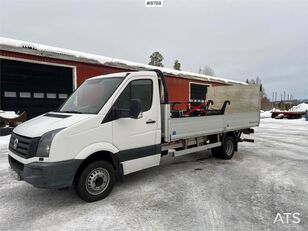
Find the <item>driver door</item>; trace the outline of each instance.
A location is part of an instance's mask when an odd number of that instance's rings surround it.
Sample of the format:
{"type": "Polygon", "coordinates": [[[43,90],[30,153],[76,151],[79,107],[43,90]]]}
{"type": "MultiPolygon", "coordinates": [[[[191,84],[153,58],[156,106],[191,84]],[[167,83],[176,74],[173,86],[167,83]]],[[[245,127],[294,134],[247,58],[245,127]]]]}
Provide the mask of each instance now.
{"type": "Polygon", "coordinates": [[[141,102],[141,112],[137,119],[127,117],[113,120],[112,124],[113,134],[113,144],[120,150],[119,155],[120,161],[123,165],[124,174],[128,174],[139,170],[157,165],[159,165],[160,159],[160,140],[156,141],[157,133],[159,128],[158,107],[159,104],[154,96],[154,88],[158,86],[153,84],[155,80],[153,77],[141,78],[131,80],[126,86],[115,102],[114,106],[121,110],[127,110],[129,111],[131,99],[139,99],[141,102]]]}

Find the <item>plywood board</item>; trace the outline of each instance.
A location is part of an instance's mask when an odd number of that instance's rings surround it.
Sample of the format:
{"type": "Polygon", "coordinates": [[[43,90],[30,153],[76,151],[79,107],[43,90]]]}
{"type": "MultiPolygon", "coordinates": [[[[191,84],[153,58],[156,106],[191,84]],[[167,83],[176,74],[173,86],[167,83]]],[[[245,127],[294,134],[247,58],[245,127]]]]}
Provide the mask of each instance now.
{"type": "Polygon", "coordinates": [[[259,112],[261,107],[261,93],[259,85],[235,85],[233,86],[221,86],[209,87],[206,98],[208,100],[213,100],[214,104],[210,108],[220,109],[225,101],[228,100],[232,103],[226,107],[225,114],[230,114],[242,112],[259,112]]]}

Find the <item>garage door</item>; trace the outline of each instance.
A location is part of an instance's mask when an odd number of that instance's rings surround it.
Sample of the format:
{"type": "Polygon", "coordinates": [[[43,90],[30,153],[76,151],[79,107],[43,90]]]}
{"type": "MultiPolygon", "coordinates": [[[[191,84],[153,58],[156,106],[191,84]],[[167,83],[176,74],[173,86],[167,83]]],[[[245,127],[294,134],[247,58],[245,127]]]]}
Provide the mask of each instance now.
{"type": "Polygon", "coordinates": [[[1,59],[1,73],[0,77],[1,103],[1,110],[20,112],[26,111],[28,119],[58,108],[63,102],[73,91],[73,68],[55,66],[25,62],[3,59],[1,59]]]}

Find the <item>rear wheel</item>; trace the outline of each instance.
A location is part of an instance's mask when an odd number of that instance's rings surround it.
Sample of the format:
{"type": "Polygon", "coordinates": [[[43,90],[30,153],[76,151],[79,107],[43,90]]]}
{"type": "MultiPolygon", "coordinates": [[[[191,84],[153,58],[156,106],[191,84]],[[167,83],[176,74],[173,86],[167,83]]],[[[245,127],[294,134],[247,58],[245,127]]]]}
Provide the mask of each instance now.
{"type": "Polygon", "coordinates": [[[214,148],[211,149],[213,156],[218,157],[216,158],[227,159],[231,159],[233,156],[235,150],[236,144],[236,142],[233,136],[226,136],[223,142],[222,146],[214,148]]]}
{"type": "Polygon", "coordinates": [[[99,160],[91,163],[85,167],[77,177],[75,185],[75,189],[78,195],[84,200],[88,202],[92,202],[95,201],[100,200],[108,196],[112,190],[115,182],[115,172],[113,166],[108,162],[99,160]]]}

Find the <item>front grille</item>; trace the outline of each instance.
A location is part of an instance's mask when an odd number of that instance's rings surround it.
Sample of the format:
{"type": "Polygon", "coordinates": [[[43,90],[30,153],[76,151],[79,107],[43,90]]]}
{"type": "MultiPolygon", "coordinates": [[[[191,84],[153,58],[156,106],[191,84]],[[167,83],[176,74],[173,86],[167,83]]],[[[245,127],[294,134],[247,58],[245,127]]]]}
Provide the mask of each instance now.
{"type": "Polygon", "coordinates": [[[21,157],[26,158],[30,158],[35,156],[37,148],[40,138],[41,137],[31,138],[19,135],[15,133],[12,133],[10,140],[9,146],[9,150],[13,152],[15,154],[21,157]],[[14,143],[17,138],[18,142],[18,143],[16,147],[14,147],[14,143]]]}

